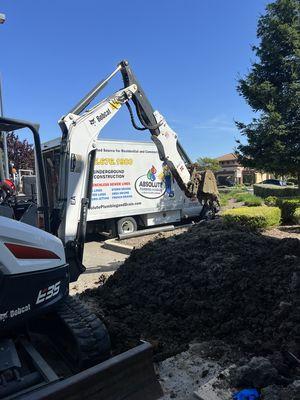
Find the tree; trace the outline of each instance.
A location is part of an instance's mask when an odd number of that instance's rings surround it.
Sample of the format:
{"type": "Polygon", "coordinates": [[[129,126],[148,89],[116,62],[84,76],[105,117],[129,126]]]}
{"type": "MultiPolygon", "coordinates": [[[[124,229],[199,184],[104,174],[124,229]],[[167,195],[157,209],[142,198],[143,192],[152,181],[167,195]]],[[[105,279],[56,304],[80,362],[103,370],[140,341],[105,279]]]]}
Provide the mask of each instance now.
{"type": "Polygon", "coordinates": [[[210,170],[215,173],[216,172],[220,170],[221,168],[218,160],[213,158],[207,157],[200,157],[202,158],[198,158],[196,162],[198,163],[201,168],[202,169],[206,170],[210,170]]]}
{"type": "Polygon", "coordinates": [[[15,167],[17,170],[22,169],[34,169],[34,152],[33,145],[29,143],[27,139],[21,141],[16,133],[10,131],[7,135],[7,142],[8,156],[9,162],[13,162],[15,167]]]}
{"type": "Polygon", "coordinates": [[[248,125],[238,121],[236,124],[243,136],[247,138],[247,144],[243,144],[238,140],[237,154],[242,165],[259,169],[281,175],[286,174],[296,175],[300,184],[300,4],[299,0],[277,0],[267,6],[265,15],[259,18],[257,30],[257,36],[260,41],[259,45],[252,47],[257,59],[252,65],[251,71],[246,77],[239,80],[237,90],[246,100],[254,112],[259,114],[248,125]]]}

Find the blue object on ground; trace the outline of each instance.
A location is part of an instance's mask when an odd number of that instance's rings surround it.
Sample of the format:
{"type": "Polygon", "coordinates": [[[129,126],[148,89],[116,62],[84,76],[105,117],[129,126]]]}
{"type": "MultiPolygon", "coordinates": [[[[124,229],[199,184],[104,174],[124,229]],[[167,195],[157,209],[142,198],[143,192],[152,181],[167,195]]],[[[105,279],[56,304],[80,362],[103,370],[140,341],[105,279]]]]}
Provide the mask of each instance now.
{"type": "Polygon", "coordinates": [[[260,396],[257,390],[255,389],[245,389],[233,395],[233,399],[236,400],[259,400],[260,396]]]}

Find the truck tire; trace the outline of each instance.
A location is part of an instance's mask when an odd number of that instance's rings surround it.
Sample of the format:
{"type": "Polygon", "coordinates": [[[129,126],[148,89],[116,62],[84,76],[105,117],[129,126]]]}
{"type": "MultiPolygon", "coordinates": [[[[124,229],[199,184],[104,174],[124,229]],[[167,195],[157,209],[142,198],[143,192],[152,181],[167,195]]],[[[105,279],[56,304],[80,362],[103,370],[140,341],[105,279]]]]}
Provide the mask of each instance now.
{"type": "Polygon", "coordinates": [[[135,232],[137,229],[137,224],[136,220],[132,217],[126,217],[119,219],[117,222],[117,230],[118,234],[123,234],[135,232]]]}
{"type": "Polygon", "coordinates": [[[200,214],[200,219],[203,220],[211,220],[215,218],[216,210],[214,206],[215,205],[209,205],[205,204],[202,209],[201,213],[200,214]]]}

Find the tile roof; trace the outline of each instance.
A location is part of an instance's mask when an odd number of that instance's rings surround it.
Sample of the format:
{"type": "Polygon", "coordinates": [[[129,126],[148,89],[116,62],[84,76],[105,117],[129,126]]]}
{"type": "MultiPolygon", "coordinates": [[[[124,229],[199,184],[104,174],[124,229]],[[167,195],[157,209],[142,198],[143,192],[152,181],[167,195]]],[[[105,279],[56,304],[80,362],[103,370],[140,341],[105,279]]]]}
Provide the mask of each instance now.
{"type": "Polygon", "coordinates": [[[223,155],[219,157],[217,157],[217,160],[220,161],[227,161],[236,160],[237,158],[237,156],[233,153],[229,153],[224,155],[223,155]]]}

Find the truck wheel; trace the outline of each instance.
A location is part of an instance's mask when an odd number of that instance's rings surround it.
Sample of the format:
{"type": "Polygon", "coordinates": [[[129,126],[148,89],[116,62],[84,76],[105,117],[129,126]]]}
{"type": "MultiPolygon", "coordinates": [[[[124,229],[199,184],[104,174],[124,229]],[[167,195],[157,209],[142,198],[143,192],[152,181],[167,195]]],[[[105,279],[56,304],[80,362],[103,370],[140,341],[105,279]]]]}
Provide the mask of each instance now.
{"type": "Polygon", "coordinates": [[[135,219],[131,217],[125,217],[120,219],[119,219],[117,223],[117,228],[118,234],[125,234],[135,232],[137,229],[137,224],[135,219]]]}
{"type": "Polygon", "coordinates": [[[202,210],[200,214],[200,219],[203,220],[211,220],[215,218],[215,208],[213,206],[205,204],[202,209],[202,210]]]}

